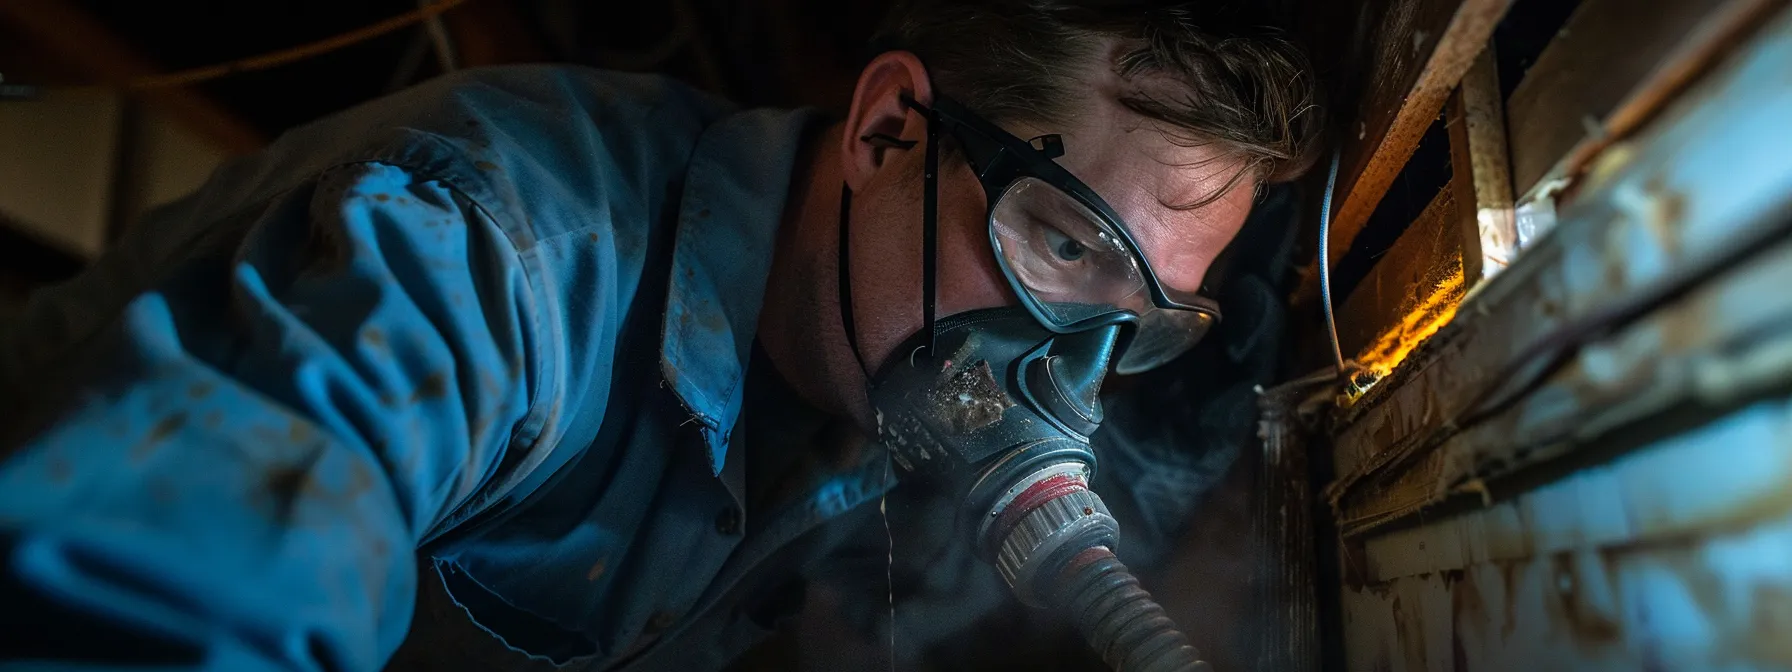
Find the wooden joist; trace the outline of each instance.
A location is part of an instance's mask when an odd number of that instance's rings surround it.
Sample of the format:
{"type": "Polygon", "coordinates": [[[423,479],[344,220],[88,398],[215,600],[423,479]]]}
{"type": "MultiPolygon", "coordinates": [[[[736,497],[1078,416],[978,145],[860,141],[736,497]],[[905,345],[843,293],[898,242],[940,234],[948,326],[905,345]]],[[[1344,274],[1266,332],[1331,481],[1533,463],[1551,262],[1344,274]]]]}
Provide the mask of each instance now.
{"type": "MultiPolygon", "coordinates": [[[[66,63],[69,69],[103,83],[120,85],[137,78],[161,74],[159,67],[103,24],[74,3],[58,0],[6,0],[0,3],[0,22],[10,23],[18,32],[29,36],[50,57],[66,63]]],[[[265,144],[266,139],[261,132],[203,93],[187,87],[170,87],[142,92],[143,96],[191,129],[212,141],[222,150],[233,153],[249,153],[265,144]]]]}
{"type": "Polygon", "coordinates": [[[1785,0],[1584,0],[1513,92],[1507,104],[1514,186],[1523,195],[1551,176],[1577,174],[1602,147],[1634,131],[1776,9],[1785,5],[1785,0]]]}
{"type": "Polygon", "coordinates": [[[1389,0],[1369,3],[1358,17],[1357,35],[1367,35],[1356,47],[1362,94],[1351,122],[1346,125],[1330,240],[1332,262],[1342,258],[1416,148],[1427,129],[1443,109],[1448,97],[1486,44],[1512,0],[1389,0]]]}
{"type": "Polygon", "coordinates": [[[1481,54],[1451,97],[1447,113],[1451,149],[1453,181],[1462,249],[1464,284],[1468,287],[1496,274],[1510,264],[1518,245],[1505,118],[1503,113],[1494,47],[1490,45],[1481,54]]]}

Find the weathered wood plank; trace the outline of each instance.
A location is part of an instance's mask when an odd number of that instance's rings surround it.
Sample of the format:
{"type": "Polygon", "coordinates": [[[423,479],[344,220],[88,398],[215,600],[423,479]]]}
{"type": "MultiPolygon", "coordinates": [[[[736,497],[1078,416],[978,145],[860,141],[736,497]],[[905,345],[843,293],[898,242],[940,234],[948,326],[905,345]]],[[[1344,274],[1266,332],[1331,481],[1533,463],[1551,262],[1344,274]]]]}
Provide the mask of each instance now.
{"type": "Polygon", "coordinates": [[[1494,47],[1490,45],[1475,62],[1451,98],[1448,114],[1457,216],[1461,227],[1462,263],[1465,287],[1471,288],[1482,279],[1493,276],[1510,264],[1518,242],[1513,209],[1514,194],[1511,182],[1505,119],[1503,113],[1494,47]]]}
{"type": "Polygon", "coordinates": [[[1362,74],[1356,88],[1363,92],[1347,130],[1337,193],[1338,208],[1331,227],[1330,248],[1334,262],[1341,259],[1417,146],[1424,133],[1441,112],[1452,90],[1474,62],[1512,0],[1390,0],[1365,4],[1357,20],[1354,64],[1362,74]]]}
{"type": "Polygon", "coordinates": [[[1638,84],[1664,63],[1695,27],[1722,6],[1753,3],[1757,0],[1584,0],[1513,92],[1508,105],[1514,183],[1522,194],[1536,184],[1564,155],[1598,128],[1638,84]]]}
{"type": "Polygon", "coordinates": [[[1465,243],[1454,186],[1443,188],[1347,298],[1337,313],[1340,345],[1346,356],[1375,369],[1391,369],[1410,347],[1448,320],[1463,293],[1462,273],[1465,243]]]}
{"type": "Polygon", "coordinates": [[[1600,461],[1633,445],[1673,433],[1792,380],[1792,367],[1785,358],[1792,301],[1782,289],[1792,281],[1785,213],[1792,204],[1792,155],[1763,138],[1780,137],[1792,112],[1792,90],[1782,85],[1792,54],[1792,11],[1787,11],[1720,69],[1714,71],[1624,147],[1625,162],[1611,164],[1564,206],[1559,228],[1486,285],[1419,355],[1337,415],[1334,461],[1341,476],[1325,490],[1346,536],[1367,534],[1453,498],[1476,498],[1491,490],[1520,490],[1569,458],[1600,461]],[[1712,170],[1713,166],[1746,166],[1748,170],[1712,170]]]}
{"type": "Polygon", "coordinates": [[[1787,406],[1753,410],[1668,445],[1652,446],[1602,470],[1589,470],[1495,506],[1369,539],[1359,550],[1369,581],[1340,590],[1346,662],[1341,668],[1349,671],[1632,670],[1785,669],[1789,659],[1782,616],[1792,609],[1792,568],[1783,561],[1792,550],[1792,494],[1786,437],[1787,406]],[[1752,430],[1758,439],[1737,442],[1735,432],[1752,430]]]}

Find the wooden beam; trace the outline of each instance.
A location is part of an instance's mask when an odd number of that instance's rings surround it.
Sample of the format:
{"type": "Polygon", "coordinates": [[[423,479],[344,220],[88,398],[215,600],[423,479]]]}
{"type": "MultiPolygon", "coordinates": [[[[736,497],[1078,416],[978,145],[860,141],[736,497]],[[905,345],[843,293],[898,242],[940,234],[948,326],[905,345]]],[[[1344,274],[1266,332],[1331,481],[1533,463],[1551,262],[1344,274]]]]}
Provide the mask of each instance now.
{"type": "Polygon", "coordinates": [[[1785,316],[1792,315],[1785,213],[1792,207],[1792,154],[1767,139],[1780,136],[1792,114],[1792,100],[1785,95],[1785,56],[1792,47],[1792,11],[1681,97],[1671,114],[1659,115],[1624,150],[1627,161],[1608,163],[1594,186],[1584,187],[1563,223],[1482,290],[1418,356],[1333,417],[1338,480],[1327,489],[1347,537],[1365,533],[1459,494],[1480,502],[1488,484],[1579,451],[1603,459],[1648,435],[1628,432],[1662,420],[1703,422],[1705,411],[1721,411],[1778,393],[1786,368],[1759,353],[1778,352],[1785,316]],[[1712,371],[1747,373],[1732,380],[1703,374],[1712,371]]]}
{"type": "Polygon", "coordinates": [[[1333,263],[1341,259],[1444,106],[1449,95],[1492,35],[1495,27],[1510,5],[1512,0],[1386,0],[1368,3],[1358,16],[1357,35],[1366,35],[1354,48],[1362,93],[1354,118],[1346,128],[1336,201],[1339,205],[1331,225],[1330,248],[1333,263]]]}
{"type": "MultiPolygon", "coordinates": [[[[63,0],[0,0],[0,20],[11,24],[34,41],[52,57],[68,64],[70,68],[100,82],[121,86],[132,79],[160,74],[162,70],[146,56],[121,39],[102,23],[74,4],[63,0]]],[[[246,153],[260,148],[267,141],[262,133],[204,94],[191,88],[172,87],[141,92],[144,99],[162,109],[227,152],[246,153]]]]}
{"type": "Polygon", "coordinates": [[[1495,48],[1489,44],[1468,72],[1451,98],[1447,114],[1451,146],[1453,182],[1461,231],[1464,282],[1468,288],[1506,268],[1518,248],[1505,121],[1502,109],[1495,48]]]}
{"type": "Polygon", "coordinates": [[[1751,0],[1584,0],[1513,92],[1508,106],[1512,144],[1511,151],[1515,185],[1521,194],[1537,184],[1557,162],[1605,121],[1632,90],[1664,61],[1706,17],[1725,5],[1750,4],[1751,0]]]}

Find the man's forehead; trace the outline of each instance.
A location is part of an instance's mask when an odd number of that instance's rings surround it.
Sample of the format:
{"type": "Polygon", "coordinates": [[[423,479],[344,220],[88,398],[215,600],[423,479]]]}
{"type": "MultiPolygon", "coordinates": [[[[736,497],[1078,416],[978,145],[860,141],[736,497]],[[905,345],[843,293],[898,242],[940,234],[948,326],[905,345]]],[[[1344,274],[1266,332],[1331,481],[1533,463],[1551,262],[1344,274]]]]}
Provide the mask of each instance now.
{"type": "Polygon", "coordinates": [[[1225,220],[1240,219],[1248,213],[1250,198],[1239,199],[1230,193],[1215,200],[1214,196],[1229,187],[1248,194],[1255,190],[1253,179],[1234,180],[1246,162],[1210,144],[1193,144],[1176,139],[1154,122],[1114,104],[1121,111],[1084,115],[1074,122],[1049,129],[1029,124],[1015,130],[1023,139],[1053,132],[1062,136],[1066,152],[1056,162],[1093,189],[1132,227],[1184,226],[1231,228],[1225,220]],[[1213,200],[1200,208],[1188,206],[1213,200]]]}
{"type": "Polygon", "coordinates": [[[1056,161],[1098,193],[1117,213],[1144,249],[1162,281],[1184,290],[1200,286],[1202,272],[1241,226],[1250,209],[1255,185],[1252,179],[1233,181],[1245,163],[1213,146],[1180,141],[1155,122],[1128,109],[1115,98],[1092,96],[1104,100],[1081,105],[1084,113],[1061,125],[1017,124],[1014,133],[1024,139],[1052,132],[1063,137],[1066,153],[1056,161]],[[1230,186],[1232,190],[1215,200],[1214,195],[1230,186]],[[1186,206],[1212,200],[1196,209],[1186,206]]]}
{"type": "Polygon", "coordinates": [[[1217,144],[1188,142],[1160,123],[1130,110],[1113,97],[1093,96],[1069,122],[1052,124],[1016,123],[1013,134],[1026,139],[1049,133],[1061,135],[1067,153],[1056,161],[1096,191],[1118,211],[1125,204],[1139,207],[1142,214],[1162,209],[1161,216],[1175,219],[1173,211],[1191,211],[1187,206],[1213,199],[1214,194],[1230,186],[1250,188],[1250,183],[1233,184],[1235,175],[1246,167],[1245,160],[1221,149],[1217,144]]]}

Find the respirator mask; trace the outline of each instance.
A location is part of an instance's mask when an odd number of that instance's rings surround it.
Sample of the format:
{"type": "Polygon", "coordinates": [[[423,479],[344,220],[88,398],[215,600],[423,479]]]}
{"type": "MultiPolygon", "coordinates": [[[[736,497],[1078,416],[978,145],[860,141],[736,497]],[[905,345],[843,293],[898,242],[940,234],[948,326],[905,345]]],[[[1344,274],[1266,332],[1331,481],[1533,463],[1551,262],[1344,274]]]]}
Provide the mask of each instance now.
{"type": "MultiPolygon", "coordinates": [[[[982,559],[993,563],[1020,600],[1032,606],[1071,609],[1084,633],[1112,666],[1127,670],[1187,670],[1207,668],[1114,555],[1119,526],[1088,485],[1097,462],[1088,439],[1102,421],[1099,387],[1109,371],[1127,374],[1158,367],[1193,347],[1220,317],[1216,303],[1202,296],[1164,287],[1118,214],[1089,187],[1054,161],[1066,151],[1057,134],[1023,141],[944,96],[925,106],[904,96],[905,105],[927,118],[923,202],[923,328],[896,349],[876,371],[867,370],[878,435],[907,478],[928,478],[960,498],[957,526],[982,559]],[[949,133],[985,189],[991,249],[1021,305],[967,312],[940,318],[935,316],[940,141],[949,133]]],[[[840,223],[840,307],[849,345],[864,367],[853,319],[850,264],[850,192],[844,192],[840,223]]],[[[865,141],[906,149],[916,142],[871,135],[865,141]]]]}

